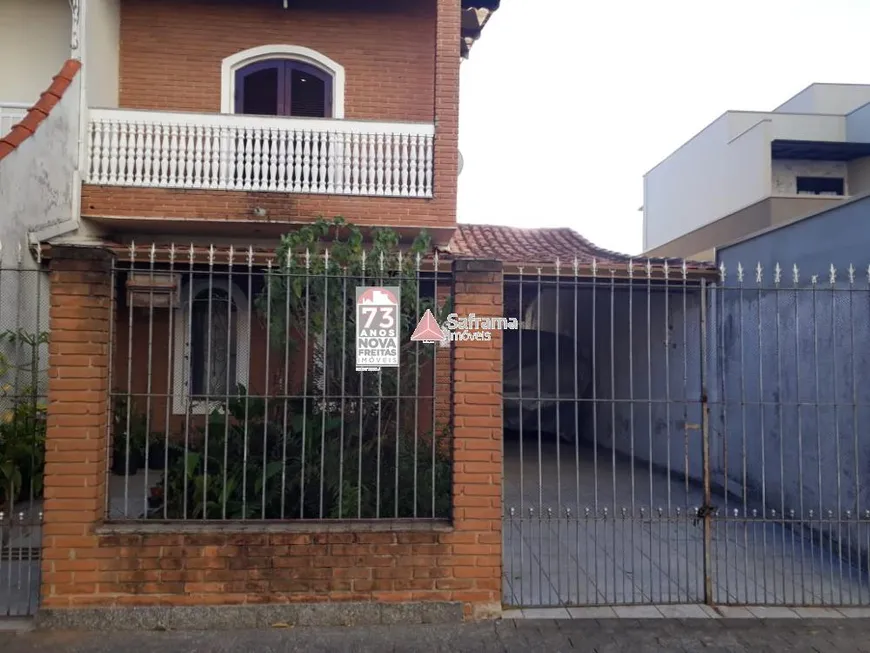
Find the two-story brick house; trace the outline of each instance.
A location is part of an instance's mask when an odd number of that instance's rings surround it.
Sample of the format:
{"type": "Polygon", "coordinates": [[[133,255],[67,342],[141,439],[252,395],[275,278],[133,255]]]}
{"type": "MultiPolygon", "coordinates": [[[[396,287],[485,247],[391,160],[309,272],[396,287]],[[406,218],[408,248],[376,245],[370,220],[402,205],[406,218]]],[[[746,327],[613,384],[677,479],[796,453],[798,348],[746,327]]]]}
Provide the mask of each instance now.
{"type": "MultiPolygon", "coordinates": [[[[283,311],[260,308],[281,237],[323,217],[339,216],[360,227],[367,244],[375,227],[390,227],[402,238],[401,250],[424,229],[432,238],[415,267],[417,292],[472,309],[500,311],[499,285],[472,285],[493,278],[487,267],[454,275],[450,263],[432,261],[433,252],[448,249],[457,227],[459,67],[499,0],[379,0],[372,2],[293,0],[81,0],[33,4],[21,0],[0,7],[3,49],[26,41],[48,43],[30,65],[3,63],[0,91],[4,133],[0,142],[0,194],[4,199],[1,241],[30,241],[19,267],[32,268],[38,300],[36,330],[51,331],[44,493],[37,499],[44,516],[40,591],[43,608],[319,601],[447,602],[469,615],[499,606],[499,510],[492,478],[499,461],[474,453],[479,469],[459,467],[484,493],[446,514],[434,487],[446,479],[449,494],[463,494],[435,463],[460,440],[462,427],[440,444],[437,433],[450,418],[456,381],[498,403],[495,366],[477,387],[451,370],[449,350],[440,351],[415,373],[412,419],[401,418],[398,387],[392,419],[377,400],[377,426],[371,452],[362,445],[370,427],[363,425],[365,383],[358,381],[359,408],[337,407],[324,388],[318,413],[302,412],[302,473],[291,471],[287,401],[310,401],[309,368],[323,351],[336,316],[322,316],[316,335],[295,324],[304,352],[272,344],[270,320],[283,311]],[[193,523],[189,458],[197,454],[209,465],[209,414],[239,388],[244,387],[244,400],[284,406],[283,453],[280,462],[250,448],[246,421],[242,458],[263,456],[263,468],[243,468],[241,513],[227,512],[228,485],[219,490],[219,513],[209,513],[207,489],[195,519],[222,519],[212,532],[193,523]],[[353,474],[340,451],[339,476],[359,475],[353,500],[328,496],[326,472],[306,476],[306,417],[323,422],[319,455],[328,462],[326,405],[359,419],[353,474]],[[407,515],[401,512],[399,430],[413,430],[413,498],[407,515]],[[178,516],[169,508],[170,453],[181,447],[184,497],[178,516]],[[273,521],[249,537],[250,525],[232,531],[231,520],[250,518],[253,491],[263,494],[259,520],[273,521]],[[267,467],[281,464],[280,514],[266,504],[267,467]],[[141,417],[146,460],[131,462],[135,423],[141,417]],[[361,480],[370,455],[377,460],[375,491],[361,480]],[[418,499],[417,472],[432,483],[427,500],[418,499]],[[296,502],[296,519],[318,521],[313,527],[286,526],[296,502]],[[388,452],[381,415],[394,431],[396,446],[388,452]],[[164,467],[150,465],[149,447],[166,455],[164,467]],[[391,494],[381,488],[381,473],[396,480],[391,494]],[[318,498],[306,499],[306,479],[311,489],[320,481],[318,498]],[[121,460],[121,473],[106,479],[106,469],[121,460]],[[426,464],[416,451],[432,452],[426,464]],[[380,463],[396,455],[389,470],[380,463]]],[[[467,428],[491,441],[500,421],[484,403],[471,411],[467,428]]],[[[495,361],[499,353],[491,344],[482,359],[495,361]]],[[[17,297],[31,292],[22,281],[15,287],[17,297]]],[[[233,461],[224,437],[224,468],[233,461]]]]}

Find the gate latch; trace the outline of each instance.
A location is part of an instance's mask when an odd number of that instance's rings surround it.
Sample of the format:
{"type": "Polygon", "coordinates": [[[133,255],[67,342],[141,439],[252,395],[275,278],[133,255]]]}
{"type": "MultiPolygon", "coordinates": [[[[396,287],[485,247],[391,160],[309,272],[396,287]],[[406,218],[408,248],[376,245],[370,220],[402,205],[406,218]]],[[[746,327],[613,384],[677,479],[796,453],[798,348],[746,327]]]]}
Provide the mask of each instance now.
{"type": "Polygon", "coordinates": [[[707,504],[700,507],[693,521],[693,525],[697,526],[701,522],[707,517],[710,516],[715,515],[717,511],[717,507],[712,505],[707,504]]]}

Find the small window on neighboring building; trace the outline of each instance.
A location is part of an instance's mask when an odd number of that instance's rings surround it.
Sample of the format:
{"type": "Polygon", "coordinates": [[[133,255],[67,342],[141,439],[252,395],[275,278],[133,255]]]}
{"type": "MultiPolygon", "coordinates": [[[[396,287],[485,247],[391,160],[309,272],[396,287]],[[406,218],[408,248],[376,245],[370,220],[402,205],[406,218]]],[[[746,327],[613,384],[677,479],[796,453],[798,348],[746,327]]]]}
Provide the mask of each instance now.
{"type": "Polygon", "coordinates": [[[827,177],[802,177],[798,176],[796,180],[797,184],[797,193],[802,194],[843,196],[845,193],[845,182],[843,178],[827,177]]]}

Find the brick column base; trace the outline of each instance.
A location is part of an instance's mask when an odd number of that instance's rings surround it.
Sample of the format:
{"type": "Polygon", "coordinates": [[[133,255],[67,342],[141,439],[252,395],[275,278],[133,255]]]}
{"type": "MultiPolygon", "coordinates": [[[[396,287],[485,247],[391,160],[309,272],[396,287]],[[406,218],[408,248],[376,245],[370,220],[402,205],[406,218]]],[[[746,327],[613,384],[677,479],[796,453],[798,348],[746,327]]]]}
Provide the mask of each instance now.
{"type": "MultiPolygon", "coordinates": [[[[500,615],[502,603],[502,519],[501,510],[502,488],[502,410],[502,333],[496,330],[489,341],[458,341],[453,343],[454,496],[455,555],[469,554],[474,555],[473,568],[454,568],[458,579],[461,574],[473,579],[476,593],[468,598],[472,608],[472,618],[500,615]]],[[[454,263],[454,311],[460,318],[474,314],[478,317],[503,317],[502,264],[496,261],[461,260],[454,263]]]]}
{"type": "Polygon", "coordinates": [[[101,250],[53,246],[50,277],[50,328],[48,409],[44,479],[44,513],[42,563],[41,606],[71,606],[74,598],[96,594],[100,583],[106,579],[95,551],[99,543],[94,529],[104,516],[106,491],[109,343],[111,304],[111,255],[101,250]]]}
{"type": "MultiPolygon", "coordinates": [[[[51,370],[46,462],[42,602],[39,623],[48,628],[185,628],[260,627],[279,622],[312,625],[337,625],[355,623],[405,623],[494,617],[501,613],[502,558],[501,519],[502,427],[501,332],[493,331],[491,340],[457,341],[449,351],[453,361],[451,401],[454,457],[452,522],[278,523],[259,524],[255,522],[111,523],[104,520],[109,387],[108,380],[112,278],[109,258],[100,251],[54,247],[51,280],[51,370]]],[[[459,261],[454,266],[454,309],[459,315],[502,316],[502,265],[492,261],[459,261]]]]}

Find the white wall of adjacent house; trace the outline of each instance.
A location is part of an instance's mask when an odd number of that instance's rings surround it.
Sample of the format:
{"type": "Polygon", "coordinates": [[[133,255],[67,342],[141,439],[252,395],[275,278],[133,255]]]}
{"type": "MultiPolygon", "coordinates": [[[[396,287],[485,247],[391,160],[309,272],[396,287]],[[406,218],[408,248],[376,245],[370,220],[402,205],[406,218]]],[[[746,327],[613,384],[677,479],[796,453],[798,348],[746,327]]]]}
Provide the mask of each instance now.
{"type": "Polygon", "coordinates": [[[769,196],[771,188],[770,122],[739,114],[728,113],[719,118],[644,176],[644,250],[652,249],[769,196]]]}
{"type": "Polygon", "coordinates": [[[36,102],[70,55],[72,17],[68,0],[0,0],[0,105],[19,103],[30,105],[36,102]]]}
{"type": "Polygon", "coordinates": [[[117,108],[119,101],[119,53],[120,31],[120,0],[87,0],[84,19],[86,39],[84,53],[84,67],[86,78],[86,105],[91,108],[117,108]]]}
{"type": "Polygon", "coordinates": [[[812,84],[775,109],[775,113],[804,113],[838,115],[844,115],[865,104],[870,102],[870,85],[856,84],[812,84]]]}
{"type": "Polygon", "coordinates": [[[797,177],[828,178],[839,178],[844,180],[844,195],[850,195],[848,179],[848,168],[846,162],[828,161],[796,160],[777,160],[772,162],[772,182],[774,195],[793,195],[798,194],[797,183],[797,177]]]}

